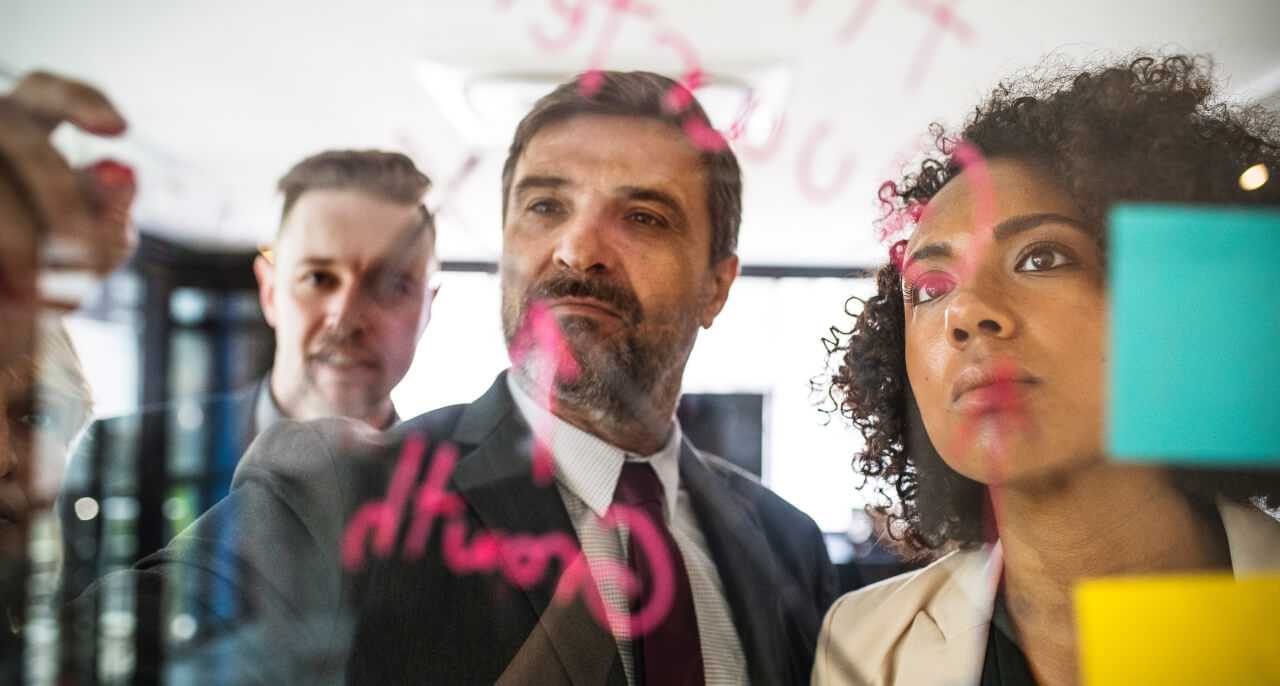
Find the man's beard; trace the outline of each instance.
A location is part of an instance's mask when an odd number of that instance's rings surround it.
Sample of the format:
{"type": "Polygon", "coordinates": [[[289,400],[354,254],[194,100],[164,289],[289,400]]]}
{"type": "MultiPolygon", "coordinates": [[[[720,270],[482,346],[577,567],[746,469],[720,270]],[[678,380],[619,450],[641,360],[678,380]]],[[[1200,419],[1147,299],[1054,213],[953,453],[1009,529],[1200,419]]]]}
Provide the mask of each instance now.
{"type": "Polygon", "coordinates": [[[614,420],[653,420],[656,413],[670,411],[665,405],[678,393],[680,376],[697,331],[697,318],[692,305],[661,317],[646,316],[634,294],[626,287],[601,278],[578,278],[561,272],[532,285],[522,298],[503,288],[503,330],[513,363],[524,378],[540,386],[552,378],[555,402],[594,412],[597,416],[614,420]],[[527,334],[537,323],[528,321],[532,312],[539,312],[538,303],[565,297],[594,299],[609,306],[623,318],[621,330],[603,334],[598,320],[583,316],[548,316],[576,365],[574,375],[549,368],[555,355],[545,340],[530,341],[527,334]]]}
{"type": "Polygon", "coordinates": [[[341,385],[337,389],[325,387],[320,380],[320,372],[329,356],[342,354],[365,361],[377,372],[381,363],[376,356],[369,355],[363,348],[366,344],[359,338],[343,332],[324,332],[305,355],[303,364],[305,387],[304,392],[311,396],[309,404],[326,415],[363,418],[376,411],[386,394],[378,383],[371,383],[356,385],[349,382],[341,385]]]}

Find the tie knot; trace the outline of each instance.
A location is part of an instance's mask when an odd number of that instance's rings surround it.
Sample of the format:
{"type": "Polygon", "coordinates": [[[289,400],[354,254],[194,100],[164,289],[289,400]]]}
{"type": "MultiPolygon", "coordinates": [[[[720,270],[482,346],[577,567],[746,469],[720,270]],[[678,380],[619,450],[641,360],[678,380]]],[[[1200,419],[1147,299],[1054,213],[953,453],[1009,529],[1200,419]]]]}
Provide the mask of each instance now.
{"type": "Polygon", "coordinates": [[[655,471],[649,464],[642,462],[625,462],[622,469],[614,495],[614,502],[646,510],[652,516],[658,517],[657,522],[663,521],[664,489],[655,471]]]}

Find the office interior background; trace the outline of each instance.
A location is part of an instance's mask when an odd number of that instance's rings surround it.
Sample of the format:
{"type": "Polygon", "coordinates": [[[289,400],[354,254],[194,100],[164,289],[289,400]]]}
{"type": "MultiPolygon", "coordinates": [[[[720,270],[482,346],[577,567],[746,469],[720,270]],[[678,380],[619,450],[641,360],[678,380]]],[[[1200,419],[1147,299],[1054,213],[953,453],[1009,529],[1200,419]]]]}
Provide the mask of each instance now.
{"type": "Polygon", "coordinates": [[[744,171],[744,208],[739,250],[744,271],[715,327],[702,333],[686,372],[684,390],[698,399],[686,412],[703,412],[712,447],[746,460],[768,486],[812,516],[829,538],[837,561],[875,554],[876,527],[862,510],[875,493],[849,467],[861,439],[831,408],[822,385],[828,362],[823,340],[851,321],[845,309],[875,290],[871,277],[887,255],[874,230],[877,189],[929,145],[928,126],[934,120],[954,127],[1001,77],[1049,59],[1104,59],[1144,47],[1212,54],[1232,100],[1280,107],[1280,3],[1270,0],[1079,0],[1067,4],[989,0],[809,0],[715,1],[509,0],[330,3],[276,1],[82,3],[65,0],[4,0],[0,32],[0,68],[6,88],[21,74],[40,68],[86,80],[108,92],[131,122],[121,140],[94,139],[63,127],[56,142],[74,164],[110,155],[134,165],[142,188],[134,213],[143,241],[128,267],[105,280],[89,304],[67,321],[92,386],[97,416],[125,415],[152,404],[189,402],[191,410],[147,440],[167,447],[167,476],[159,483],[137,473],[115,474],[88,513],[119,534],[122,561],[148,508],[160,508],[170,535],[219,494],[201,491],[213,431],[194,399],[248,384],[270,364],[272,339],[258,309],[250,259],[274,234],[281,206],[273,184],[295,161],[326,148],[386,148],[409,154],[435,182],[427,203],[437,214],[441,290],[414,365],[392,396],[402,418],[477,397],[507,364],[499,320],[497,263],[501,246],[500,169],[516,122],[539,95],[587,68],[645,69],[702,81],[697,93],[719,129],[732,131],[744,171]]]}

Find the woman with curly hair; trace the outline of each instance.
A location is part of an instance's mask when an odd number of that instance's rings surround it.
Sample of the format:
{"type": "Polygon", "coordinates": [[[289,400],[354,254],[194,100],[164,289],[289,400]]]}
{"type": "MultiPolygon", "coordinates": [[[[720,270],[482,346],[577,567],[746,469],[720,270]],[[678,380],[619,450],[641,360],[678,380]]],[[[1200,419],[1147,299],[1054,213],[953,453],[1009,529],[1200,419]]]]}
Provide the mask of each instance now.
{"type": "Polygon", "coordinates": [[[1280,129],[1274,114],[1216,103],[1207,59],[1174,55],[1049,75],[1044,71],[998,87],[955,138],[936,127],[938,153],[901,181],[884,185],[885,229],[914,225],[913,233],[895,246],[853,328],[834,350],[841,363],[832,379],[832,397],[867,440],[854,462],[860,473],[894,491],[895,501],[884,506],[904,542],[923,552],[954,549],[929,566],[846,595],[830,610],[823,627],[813,677],[814,684],[1076,684],[1079,672],[1071,593],[1076,580],[1104,575],[1218,570],[1244,574],[1280,566],[1280,524],[1259,508],[1280,506],[1280,472],[1213,471],[1108,462],[1103,442],[1104,382],[1107,360],[1106,211],[1120,201],[1280,206],[1280,183],[1247,192],[1237,184],[1242,171],[1256,164],[1280,173],[1280,129]]]}

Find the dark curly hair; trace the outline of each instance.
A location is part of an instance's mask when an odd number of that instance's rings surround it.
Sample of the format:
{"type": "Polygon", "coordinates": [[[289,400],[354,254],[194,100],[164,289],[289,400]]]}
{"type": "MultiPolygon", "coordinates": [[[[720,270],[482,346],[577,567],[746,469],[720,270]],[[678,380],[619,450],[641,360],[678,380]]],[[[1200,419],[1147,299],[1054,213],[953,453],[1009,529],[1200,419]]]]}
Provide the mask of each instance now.
{"type": "MultiPolygon", "coordinates": [[[[930,126],[936,148],[915,171],[882,186],[878,197],[885,211],[879,225],[882,237],[895,231],[962,171],[956,152],[961,140],[988,158],[1015,158],[1036,164],[1060,182],[1084,213],[1085,224],[1096,228],[1099,245],[1105,250],[1105,212],[1117,201],[1137,201],[1280,206],[1280,183],[1273,181],[1254,191],[1244,191],[1237,182],[1244,169],[1261,162],[1273,175],[1280,173],[1280,125],[1275,114],[1258,107],[1232,106],[1215,100],[1211,61],[1206,57],[1180,56],[1143,56],[1091,69],[1048,64],[997,87],[954,137],[938,124],[930,126]]],[[[950,469],[928,438],[906,375],[901,271],[891,263],[878,271],[876,295],[845,311],[855,319],[852,330],[835,329],[827,344],[834,363],[828,391],[835,409],[862,433],[866,445],[854,456],[854,468],[868,481],[876,481],[885,502],[872,506],[890,519],[890,534],[919,554],[952,545],[967,547],[993,538],[984,513],[988,503],[985,486],[950,469]],[[896,492],[896,503],[887,497],[890,487],[896,492]]],[[[1280,472],[1211,471],[1170,469],[1174,485],[1194,503],[1209,508],[1218,495],[1237,502],[1255,501],[1269,508],[1280,506],[1280,472]]]]}

